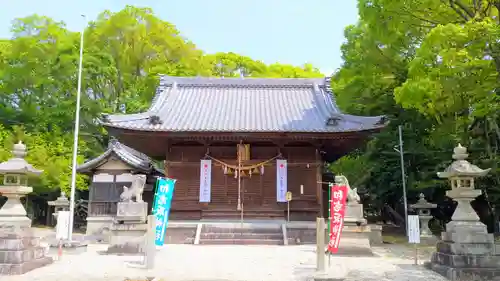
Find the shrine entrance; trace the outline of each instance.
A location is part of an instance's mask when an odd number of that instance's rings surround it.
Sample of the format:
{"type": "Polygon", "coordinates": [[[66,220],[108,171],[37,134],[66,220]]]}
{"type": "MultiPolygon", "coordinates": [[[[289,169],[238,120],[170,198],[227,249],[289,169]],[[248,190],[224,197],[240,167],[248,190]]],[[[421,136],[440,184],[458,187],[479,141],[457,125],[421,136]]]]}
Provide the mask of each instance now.
{"type": "Polygon", "coordinates": [[[244,220],[278,219],[284,219],[284,206],[280,206],[276,201],[276,189],[275,184],[276,180],[275,161],[280,155],[264,161],[254,160],[250,160],[250,146],[247,144],[237,144],[237,161],[221,160],[208,156],[214,162],[214,169],[212,173],[212,198],[211,202],[207,204],[202,212],[202,219],[241,219],[242,216],[244,220]]]}

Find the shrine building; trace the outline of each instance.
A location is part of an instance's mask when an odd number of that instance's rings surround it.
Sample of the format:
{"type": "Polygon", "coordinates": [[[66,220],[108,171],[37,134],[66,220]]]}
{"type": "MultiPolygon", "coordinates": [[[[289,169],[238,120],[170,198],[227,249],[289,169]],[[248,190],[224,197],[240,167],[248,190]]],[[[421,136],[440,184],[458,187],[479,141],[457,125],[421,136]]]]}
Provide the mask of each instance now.
{"type": "Polygon", "coordinates": [[[339,110],[330,86],[330,78],[218,78],[162,76],[149,110],[141,113],[129,114],[104,115],[101,122],[121,143],[157,160],[164,160],[164,175],[177,180],[169,220],[226,220],[243,218],[250,220],[273,219],[284,220],[287,215],[286,193],[291,191],[290,221],[312,221],[318,216],[325,216],[328,200],[322,178],[325,163],[332,162],[361,146],[368,137],[385,126],[385,118],[381,116],[366,117],[344,114],[339,110]]]}
{"type": "Polygon", "coordinates": [[[158,168],[148,156],[122,144],[115,139],[111,139],[106,150],[97,157],[89,160],[77,167],[78,172],[89,176],[91,182],[89,190],[88,213],[86,219],[87,224],[86,227],[87,234],[98,234],[103,232],[103,229],[109,229],[117,212],[117,204],[120,200],[120,195],[123,191],[124,186],[130,187],[136,173],[146,175],[146,183],[144,187],[143,199],[148,202],[152,202],[154,185],[157,178],[164,176],[162,169],[158,168]]]}

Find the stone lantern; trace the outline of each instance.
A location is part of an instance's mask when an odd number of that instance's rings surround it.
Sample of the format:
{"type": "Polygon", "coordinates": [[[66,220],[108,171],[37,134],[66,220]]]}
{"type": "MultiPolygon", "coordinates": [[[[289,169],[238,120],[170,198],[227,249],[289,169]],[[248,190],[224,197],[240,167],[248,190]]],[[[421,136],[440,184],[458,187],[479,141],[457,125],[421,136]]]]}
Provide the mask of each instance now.
{"type": "Polygon", "coordinates": [[[52,215],[57,222],[57,216],[59,211],[69,211],[69,207],[70,203],[64,192],[61,191],[61,193],[59,197],[56,200],[47,202],[49,206],[53,206],[54,207],[54,211],[52,214],[52,215]]]}
{"type": "Polygon", "coordinates": [[[424,194],[422,192],[419,196],[419,200],[414,204],[410,205],[410,207],[416,210],[418,215],[421,222],[421,237],[433,237],[428,225],[431,218],[432,220],[431,210],[437,208],[437,204],[429,203],[425,198],[424,194]]]}
{"type": "Polygon", "coordinates": [[[467,149],[459,144],[454,150],[452,157],[455,161],[442,172],[437,173],[438,177],[449,179],[452,188],[446,192],[447,196],[453,199],[457,202],[457,206],[452,217],[452,221],[447,224],[446,228],[447,232],[463,229],[469,232],[472,231],[477,231],[482,232],[486,231],[486,226],[480,222],[479,217],[474,210],[470,203],[483,192],[480,190],[476,190],[474,183],[475,178],[485,176],[491,169],[486,169],[484,170],[470,163],[466,160],[468,157],[467,149]]]}
{"type": "Polygon", "coordinates": [[[20,141],[19,143],[15,144],[12,151],[13,157],[7,161],[0,164],[0,173],[3,177],[3,185],[0,186],[0,193],[8,199],[0,211],[0,227],[19,227],[23,228],[31,226],[31,221],[27,216],[26,210],[20,201],[20,198],[33,191],[32,187],[28,187],[28,176],[34,175],[38,176],[44,171],[36,169],[30,164],[26,162],[24,158],[27,154],[25,145],[20,141]]]}
{"type": "Polygon", "coordinates": [[[15,144],[12,153],[14,157],[0,164],[0,173],[3,177],[3,185],[0,186],[0,193],[8,198],[5,204],[0,210],[0,275],[14,275],[23,274],[31,270],[44,266],[53,262],[52,257],[46,257],[44,249],[40,245],[39,238],[35,237],[31,228],[31,220],[27,217],[27,213],[20,201],[21,197],[32,192],[32,187],[28,187],[27,178],[31,175],[40,175],[42,171],[36,169],[24,160],[26,153],[26,146],[20,142],[15,144]]]}
{"type": "Polygon", "coordinates": [[[465,280],[499,280],[500,274],[500,245],[495,244],[493,234],[488,233],[486,227],[480,220],[470,203],[481,194],[481,190],[475,190],[474,179],[486,175],[491,169],[482,169],[470,163],[466,160],[468,156],[466,149],[459,144],[454,150],[452,164],[446,168],[444,172],[438,172],[437,176],[450,180],[452,189],[447,191],[446,195],[458,202],[457,206],[450,222],[446,226],[446,231],[442,233],[441,240],[436,244],[436,249],[428,266],[435,271],[445,276],[452,281],[465,280]]]}

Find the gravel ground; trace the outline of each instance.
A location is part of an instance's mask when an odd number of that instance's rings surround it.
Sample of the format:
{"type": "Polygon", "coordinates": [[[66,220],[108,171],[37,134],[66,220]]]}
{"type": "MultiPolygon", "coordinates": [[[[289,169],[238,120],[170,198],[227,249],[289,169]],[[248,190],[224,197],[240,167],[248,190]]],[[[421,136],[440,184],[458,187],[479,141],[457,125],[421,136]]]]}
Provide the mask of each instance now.
{"type": "MultiPolygon", "coordinates": [[[[313,246],[235,246],[167,245],[157,251],[155,268],[151,270],[136,269],[128,267],[126,263],[132,261],[139,261],[140,257],[108,256],[98,255],[95,251],[102,247],[92,245],[87,252],[71,255],[64,255],[62,260],[20,276],[1,276],[1,281],[80,281],[122,281],[126,279],[139,280],[148,277],[158,277],[165,281],[278,281],[292,280],[303,281],[310,280],[315,273],[315,251],[313,246]]],[[[331,258],[332,265],[329,270],[333,271],[344,270],[348,272],[346,281],[384,281],[388,280],[401,281],[444,281],[444,278],[419,266],[412,265],[413,260],[408,258],[405,249],[373,248],[378,257],[343,257],[335,256],[331,258]]]]}

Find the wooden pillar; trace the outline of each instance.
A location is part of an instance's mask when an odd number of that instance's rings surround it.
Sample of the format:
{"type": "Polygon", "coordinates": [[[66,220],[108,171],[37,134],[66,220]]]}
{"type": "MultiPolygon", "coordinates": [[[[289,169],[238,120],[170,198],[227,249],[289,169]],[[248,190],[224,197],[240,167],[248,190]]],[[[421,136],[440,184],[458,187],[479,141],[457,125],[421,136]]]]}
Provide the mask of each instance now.
{"type": "Polygon", "coordinates": [[[259,172],[259,178],[260,194],[260,204],[263,205],[265,201],[264,199],[265,193],[264,195],[264,191],[263,174],[262,176],[259,172]]]}
{"type": "Polygon", "coordinates": [[[169,170],[170,166],[169,164],[171,148],[170,143],[167,139],[165,146],[165,152],[166,152],[165,156],[164,165],[164,169],[165,177],[168,177],[169,175],[169,170]]]}
{"type": "Polygon", "coordinates": [[[322,172],[321,157],[318,149],[317,148],[315,152],[316,172],[316,195],[320,210],[318,211],[319,217],[324,217],[323,210],[324,210],[323,206],[323,202],[322,181],[322,172]]]}

